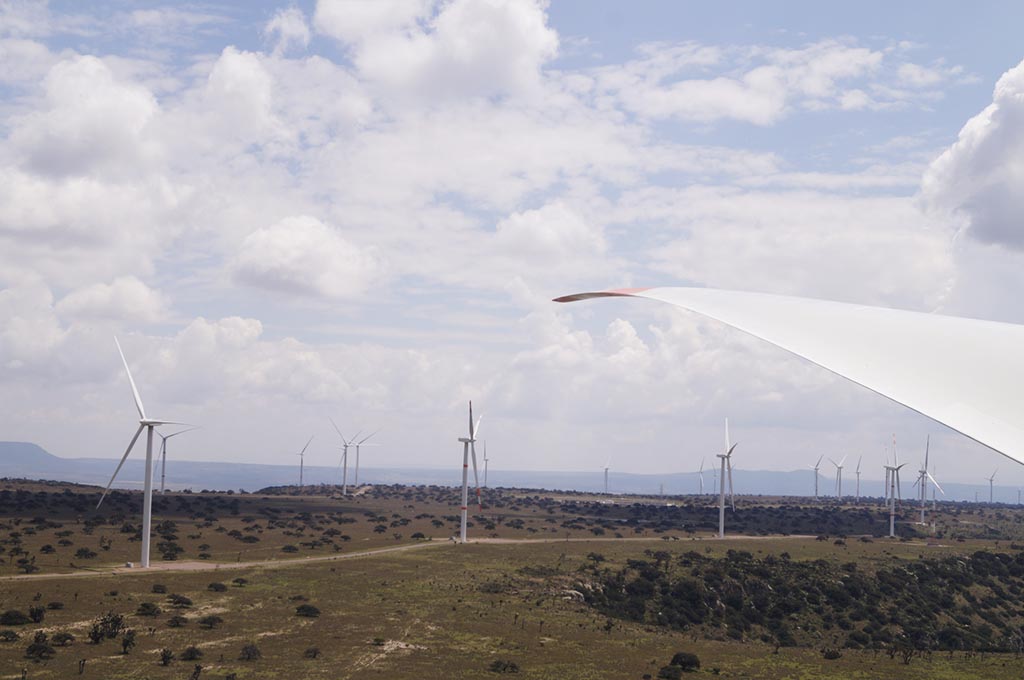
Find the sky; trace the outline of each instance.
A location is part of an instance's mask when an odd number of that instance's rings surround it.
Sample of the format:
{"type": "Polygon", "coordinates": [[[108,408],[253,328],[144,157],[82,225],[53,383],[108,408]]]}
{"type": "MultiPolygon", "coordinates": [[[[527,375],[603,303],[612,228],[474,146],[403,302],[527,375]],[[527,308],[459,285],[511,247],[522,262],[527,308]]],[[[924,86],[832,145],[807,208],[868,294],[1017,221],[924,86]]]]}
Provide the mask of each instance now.
{"type": "Polygon", "coordinates": [[[901,460],[918,462],[928,435],[938,480],[982,483],[998,467],[997,484],[1024,484],[1023,467],[885,399],[720,324],[656,304],[625,300],[555,305],[554,296],[609,287],[690,285],[778,293],[1024,323],[1018,292],[1024,289],[1024,56],[1018,37],[1024,6],[1010,2],[727,3],[453,0],[192,3],[0,1],[0,439],[32,441],[60,456],[120,457],[138,419],[112,337],[122,342],[149,415],[203,425],[174,441],[180,459],[287,463],[313,434],[306,464],[334,465],[339,454],[330,416],[348,436],[379,430],[363,465],[458,468],[472,398],[493,469],[683,472],[720,451],[728,416],[739,469],[793,470],[811,465],[820,456],[862,458],[865,478],[879,478],[895,437],[901,460]]]}

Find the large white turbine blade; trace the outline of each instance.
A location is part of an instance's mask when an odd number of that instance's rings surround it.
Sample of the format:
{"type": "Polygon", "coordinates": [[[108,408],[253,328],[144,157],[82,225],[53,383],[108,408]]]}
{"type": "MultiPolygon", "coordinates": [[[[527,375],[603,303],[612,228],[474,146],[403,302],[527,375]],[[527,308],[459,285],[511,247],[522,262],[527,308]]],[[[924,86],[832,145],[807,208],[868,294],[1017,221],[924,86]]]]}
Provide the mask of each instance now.
{"type": "Polygon", "coordinates": [[[469,413],[468,417],[469,437],[471,439],[473,438],[474,430],[473,411],[472,402],[470,399],[469,404],[469,413]]]}
{"type": "Polygon", "coordinates": [[[820,466],[820,464],[824,456],[820,456],[819,459],[815,465],[814,468],[816,471],[820,466]]]}
{"type": "Polygon", "coordinates": [[[924,468],[927,469],[928,465],[929,454],[930,442],[930,435],[926,435],[926,451],[924,468]]]}
{"type": "Polygon", "coordinates": [[[167,435],[160,435],[164,441],[174,436],[199,429],[201,429],[201,426],[194,426],[183,430],[177,431],[167,435]]]}
{"type": "Polygon", "coordinates": [[[828,457],[828,459],[837,469],[839,466],[839,464],[834,461],[831,457],[828,457]]]}
{"type": "Polygon", "coordinates": [[[479,430],[480,424],[482,420],[482,414],[477,419],[475,424],[472,429],[471,437],[474,441],[477,437],[479,430]]]}
{"type": "Polygon", "coordinates": [[[729,425],[728,416],[725,419],[725,446],[726,450],[730,450],[730,438],[729,425]]]}
{"type": "Polygon", "coordinates": [[[848,454],[843,456],[838,465],[838,467],[842,467],[845,463],[846,458],[847,460],[848,454]]]}
{"type": "MultiPolygon", "coordinates": [[[[731,462],[731,450],[730,448],[729,453],[726,457],[730,502],[732,510],[735,511],[732,473],[731,462]]],[[[736,448],[734,444],[732,448],[736,448]]]]}
{"type": "Polygon", "coordinates": [[[105,489],[101,495],[96,507],[99,508],[109,491],[119,472],[135,444],[139,437],[145,427],[145,425],[140,424],[121,459],[105,489]]]}
{"type": "Polygon", "coordinates": [[[310,437],[306,444],[302,449],[299,454],[301,457],[307,449],[315,435],[310,437]]]}
{"type": "Polygon", "coordinates": [[[935,479],[931,474],[926,472],[928,478],[940,492],[944,495],[944,491],[937,481],[935,479]]]}
{"type": "Polygon", "coordinates": [[[1024,325],[1012,324],[793,297],[709,289],[660,287],[612,290],[571,295],[555,300],[565,302],[601,297],[641,297],[665,302],[712,318],[767,341],[948,426],[1018,462],[1024,462],[1024,409],[1020,408],[1020,386],[1024,379],[1024,325]]]}
{"type": "Polygon", "coordinates": [[[859,474],[861,470],[862,455],[858,458],[858,462],[857,466],[856,471],[859,474]]]}
{"type": "Polygon", "coordinates": [[[114,340],[126,371],[130,384],[137,409],[141,419],[146,421],[146,418],[143,404],[124,354],[116,336],[115,335],[114,340]]]}
{"type": "Polygon", "coordinates": [[[357,441],[357,445],[361,445],[374,436],[380,431],[376,430],[358,442],[357,441]]]}

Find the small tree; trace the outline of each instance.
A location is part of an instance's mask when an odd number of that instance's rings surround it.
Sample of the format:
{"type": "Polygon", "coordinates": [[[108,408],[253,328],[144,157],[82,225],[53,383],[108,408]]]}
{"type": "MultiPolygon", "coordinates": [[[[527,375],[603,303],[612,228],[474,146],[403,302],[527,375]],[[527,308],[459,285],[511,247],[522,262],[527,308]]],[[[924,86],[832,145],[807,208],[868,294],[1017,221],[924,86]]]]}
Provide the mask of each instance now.
{"type": "Polygon", "coordinates": [[[249,581],[243,577],[239,577],[232,580],[232,582],[235,586],[240,588],[243,587],[249,583],[249,581]]]}
{"type": "Polygon", "coordinates": [[[23,612],[19,610],[8,610],[0,614],[0,625],[25,625],[31,623],[31,618],[23,612]]]}
{"type": "Polygon", "coordinates": [[[246,661],[255,661],[260,659],[262,655],[258,647],[253,643],[247,643],[242,649],[240,653],[239,660],[246,661]]]}
{"type": "Polygon", "coordinates": [[[699,670],[701,664],[699,659],[696,654],[685,652],[677,652],[672,658],[669,665],[679,667],[685,672],[693,672],[699,670]]]}
{"type": "Polygon", "coordinates": [[[519,666],[514,662],[498,659],[489,665],[488,670],[495,673],[505,674],[506,673],[519,673],[519,666]]]}
{"type": "Polygon", "coordinates": [[[172,650],[167,648],[163,648],[160,653],[160,662],[162,666],[168,666],[174,660],[175,656],[172,650]]]}
{"type": "Polygon", "coordinates": [[[310,647],[305,650],[303,656],[308,659],[317,659],[321,653],[319,648],[314,646],[315,647],[310,647]]]}
{"type": "Polygon", "coordinates": [[[199,619],[198,623],[203,627],[208,629],[212,629],[223,622],[223,619],[221,617],[214,615],[209,615],[199,619]]]}
{"type": "Polygon", "coordinates": [[[203,653],[201,649],[193,645],[186,648],[182,653],[181,660],[190,661],[201,659],[203,657],[203,653]]]}
{"type": "Polygon", "coordinates": [[[141,602],[137,608],[135,615],[152,617],[160,615],[162,612],[161,608],[156,604],[152,602],[141,602]]]}
{"type": "Polygon", "coordinates": [[[128,654],[136,645],[136,634],[133,628],[125,630],[121,640],[122,652],[124,654],[128,654]]]}
{"type": "Polygon", "coordinates": [[[42,607],[34,606],[29,608],[28,614],[30,619],[35,623],[40,623],[44,620],[45,616],[45,609],[42,607]]]}
{"type": "Polygon", "coordinates": [[[168,620],[167,625],[174,628],[181,627],[185,625],[189,621],[183,616],[179,615],[175,615],[168,620]]]}
{"type": "Polygon", "coordinates": [[[304,617],[315,618],[320,616],[320,610],[316,607],[310,604],[302,604],[296,608],[296,615],[304,617]]]}
{"type": "Polygon", "coordinates": [[[224,584],[219,582],[215,582],[208,585],[208,590],[215,592],[224,592],[227,590],[227,586],[224,584]]]}
{"type": "Polygon", "coordinates": [[[70,645],[75,639],[74,635],[70,633],[62,631],[54,634],[51,639],[53,645],[62,647],[70,645]]]}
{"type": "Polygon", "coordinates": [[[25,656],[35,661],[39,661],[49,659],[54,656],[55,651],[49,643],[47,634],[41,631],[37,631],[34,636],[33,641],[26,649],[25,656]]]}

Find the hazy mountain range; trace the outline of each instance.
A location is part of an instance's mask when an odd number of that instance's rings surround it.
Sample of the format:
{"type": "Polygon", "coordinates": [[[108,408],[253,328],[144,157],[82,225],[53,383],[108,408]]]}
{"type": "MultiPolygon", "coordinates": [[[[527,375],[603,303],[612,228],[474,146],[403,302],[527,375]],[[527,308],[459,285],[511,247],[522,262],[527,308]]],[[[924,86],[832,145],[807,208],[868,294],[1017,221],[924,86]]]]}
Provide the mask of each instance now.
{"type": "MultiPolygon", "coordinates": [[[[277,465],[169,460],[167,466],[167,485],[169,489],[215,490],[242,489],[250,491],[270,486],[298,484],[299,465],[277,465]]],[[[0,477],[55,480],[105,486],[116,465],[117,460],[102,458],[61,458],[30,442],[0,442],[0,477]]],[[[604,490],[604,471],[523,471],[490,469],[488,476],[488,486],[600,492],[604,490]]],[[[806,470],[783,472],[733,469],[733,481],[736,494],[813,496],[813,472],[806,470]]],[[[613,471],[609,471],[609,492],[619,494],[655,494],[676,495],[697,493],[700,487],[698,473],[636,474],[613,471]]],[[[360,467],[360,482],[387,484],[418,484],[456,486],[461,485],[461,469],[455,464],[451,469],[360,467]]],[[[988,486],[945,483],[946,496],[939,499],[961,501],[988,500],[988,486]]],[[[142,488],[144,465],[140,456],[133,456],[125,464],[114,486],[121,488],[142,488]]],[[[305,484],[337,484],[342,480],[339,467],[305,466],[305,484]]],[[[861,496],[884,496],[883,481],[861,478],[861,496]]],[[[994,501],[1017,504],[1018,488],[998,486],[994,488],[994,501]]],[[[821,495],[834,495],[834,477],[821,474],[818,482],[821,495]]],[[[914,495],[914,473],[909,467],[901,489],[904,499],[914,495]]],[[[852,470],[846,470],[843,492],[847,496],[854,495],[856,482],[852,470]]],[[[710,496],[716,478],[707,468],[704,473],[704,490],[710,496]]],[[[354,483],[354,469],[350,456],[349,483],[354,483]]],[[[157,465],[155,483],[159,488],[159,469],[157,465]]],[[[481,467],[480,480],[483,485],[483,471],[481,467]]]]}

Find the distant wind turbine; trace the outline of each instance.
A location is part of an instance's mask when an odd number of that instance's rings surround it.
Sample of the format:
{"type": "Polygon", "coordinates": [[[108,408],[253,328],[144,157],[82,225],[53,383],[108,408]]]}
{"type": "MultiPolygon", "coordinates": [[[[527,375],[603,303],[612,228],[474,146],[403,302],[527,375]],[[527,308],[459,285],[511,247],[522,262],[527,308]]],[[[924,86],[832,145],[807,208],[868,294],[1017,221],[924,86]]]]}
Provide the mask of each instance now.
{"type": "Polygon", "coordinates": [[[861,468],[862,456],[858,457],[858,462],[856,470],[856,503],[859,504],[860,494],[859,490],[861,473],[861,468]]]}
{"type": "Polygon", "coordinates": [[[300,458],[300,465],[299,486],[300,488],[304,487],[304,454],[313,439],[312,435],[307,442],[298,455],[300,458]]]}
{"type": "Polygon", "coordinates": [[[150,564],[150,540],[152,513],[153,471],[153,435],[156,427],[163,425],[187,425],[183,423],[147,417],[145,413],[144,406],[119,343],[115,337],[115,342],[127,374],[132,391],[136,407],[140,417],[138,428],[102,494],[97,506],[99,508],[109,491],[116,477],[143,430],[147,429],[147,446],[144,479],[144,494],[141,557],[140,563],[143,568],[148,568],[150,564]]]}
{"type": "Polygon", "coordinates": [[[483,450],[484,472],[484,488],[488,488],[488,466],[489,460],[487,452],[486,440],[483,443],[484,452],[483,450]]]}
{"type": "Polygon", "coordinates": [[[829,458],[830,462],[836,467],[836,493],[837,499],[842,500],[842,470],[847,456],[844,456],[837,464],[833,459],[829,458]]]}
{"type": "Polygon", "coordinates": [[[464,448],[462,478],[461,505],[460,542],[465,544],[467,540],[468,502],[468,467],[470,453],[472,458],[478,505],[482,511],[479,481],[477,475],[477,466],[475,450],[475,443],[482,415],[473,423],[472,401],[469,401],[469,432],[468,437],[459,438],[458,441],[464,443],[464,448]]]}
{"type": "Polygon", "coordinates": [[[893,464],[889,466],[888,461],[885,466],[886,474],[886,478],[887,502],[889,506],[890,514],[890,537],[895,537],[894,525],[897,499],[901,501],[901,497],[899,471],[905,464],[898,464],[897,451],[894,436],[893,445],[893,464]]]}
{"type": "Polygon", "coordinates": [[[818,479],[819,475],[820,464],[824,456],[820,456],[818,460],[814,466],[807,466],[814,471],[814,495],[815,501],[819,499],[818,479]]]}
{"type": "Polygon", "coordinates": [[[199,428],[197,427],[191,427],[184,430],[180,430],[170,434],[165,435],[157,431],[157,433],[161,438],[161,479],[160,490],[161,494],[165,493],[166,459],[167,439],[199,428]]]}
{"type": "Polygon", "coordinates": [[[726,482],[728,476],[729,496],[733,511],[735,511],[731,470],[731,455],[737,444],[730,445],[728,421],[726,417],[725,424],[725,453],[716,454],[721,460],[720,490],[719,507],[719,538],[724,538],[725,510],[726,482]]]}
{"type": "Polygon", "coordinates": [[[604,493],[607,494],[609,493],[609,477],[610,461],[610,457],[609,457],[603,469],[604,473],[604,493]]]}
{"type": "Polygon", "coordinates": [[[380,431],[377,430],[355,443],[356,454],[355,471],[355,483],[357,487],[359,484],[360,449],[361,446],[365,445],[364,443],[380,431]]]}
{"type": "Polygon", "coordinates": [[[700,495],[704,495],[704,489],[703,470],[705,459],[702,457],[700,465],[698,472],[699,480],[699,491],[700,495]]]}
{"type": "MultiPolygon", "coordinates": [[[[347,496],[347,460],[348,450],[355,438],[351,440],[346,439],[332,418],[328,417],[342,442],[342,456],[338,466],[342,469],[342,492],[343,496],[347,496]]],[[[359,434],[357,431],[356,438],[359,434]]]]}
{"type": "Polygon", "coordinates": [[[987,480],[990,482],[990,501],[989,499],[990,504],[993,503],[994,497],[994,479],[998,470],[998,466],[987,480]]]}
{"type": "Polygon", "coordinates": [[[926,521],[925,513],[926,513],[928,482],[930,481],[933,486],[933,504],[934,502],[934,492],[937,488],[944,496],[944,492],[939,484],[928,470],[928,466],[930,443],[930,435],[926,437],[926,449],[924,461],[920,470],[915,486],[918,486],[918,490],[920,503],[920,523],[925,525],[926,521]]]}

